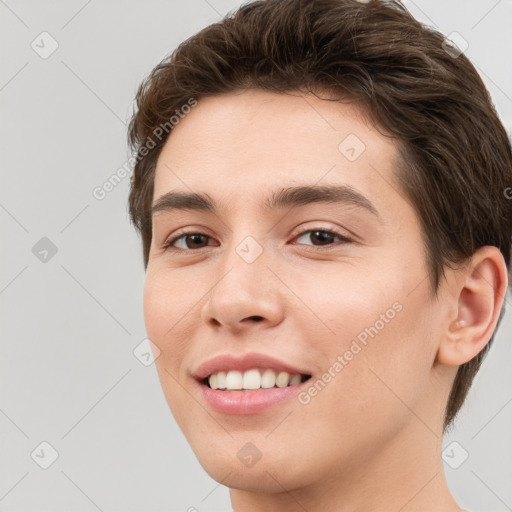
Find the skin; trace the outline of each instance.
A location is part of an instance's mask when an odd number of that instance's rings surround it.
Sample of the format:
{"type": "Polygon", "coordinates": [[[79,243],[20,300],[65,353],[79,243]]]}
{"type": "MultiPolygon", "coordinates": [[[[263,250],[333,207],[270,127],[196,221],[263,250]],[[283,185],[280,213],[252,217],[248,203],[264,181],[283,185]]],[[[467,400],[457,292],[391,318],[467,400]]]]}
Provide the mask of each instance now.
{"type": "Polygon", "coordinates": [[[389,511],[414,512],[461,510],[447,488],[441,456],[443,412],[458,367],[482,350],[494,331],[507,285],[506,265],[497,247],[482,247],[463,269],[448,270],[436,300],[430,287],[419,220],[394,178],[398,155],[394,140],[381,134],[354,105],[324,101],[310,94],[245,90],[202,99],[174,129],[157,161],[154,201],[167,191],[206,192],[220,205],[217,214],[189,210],[154,215],[153,236],[144,290],[144,314],[148,336],[160,351],[156,364],[163,391],[174,416],[207,474],[229,488],[234,511],[323,511],[352,512],[389,511]],[[375,323],[395,302],[402,309],[353,357],[307,405],[294,398],[267,411],[247,416],[226,415],[208,409],[191,374],[199,364],[220,353],[262,352],[310,370],[313,382],[324,374],[362,331],[375,323]],[[303,184],[347,184],[366,196],[378,210],[381,219],[356,206],[320,203],[268,212],[261,204],[276,188],[303,184]],[[355,134],[367,147],[355,161],[349,161],[337,147],[350,134],[355,134]],[[264,249],[252,264],[241,258],[235,248],[249,235],[264,249]],[[180,227],[208,235],[197,243],[186,237],[175,243],[175,253],[162,246],[180,227]],[[251,468],[242,464],[236,454],[248,441],[254,444],[263,457],[251,468]],[[354,240],[346,244],[333,237],[323,244],[309,230],[336,231],[354,240]]]}

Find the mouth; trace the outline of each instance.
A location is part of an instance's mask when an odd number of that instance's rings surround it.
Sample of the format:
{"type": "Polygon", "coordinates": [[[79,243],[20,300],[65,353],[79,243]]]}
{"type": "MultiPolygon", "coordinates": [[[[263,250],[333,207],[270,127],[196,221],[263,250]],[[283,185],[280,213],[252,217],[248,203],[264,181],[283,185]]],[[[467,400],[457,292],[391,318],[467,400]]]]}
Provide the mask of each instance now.
{"type": "Polygon", "coordinates": [[[241,391],[256,391],[264,389],[281,388],[296,386],[307,381],[312,377],[308,374],[292,373],[284,371],[276,371],[272,369],[266,369],[255,368],[244,371],[234,370],[215,372],[202,379],[201,383],[211,389],[228,392],[241,391]]]}
{"type": "Polygon", "coordinates": [[[305,366],[293,364],[266,354],[252,352],[241,354],[228,353],[220,354],[202,363],[191,372],[194,377],[205,405],[216,412],[233,415],[246,415],[258,413],[273,408],[278,404],[297,396],[311,378],[312,374],[305,366]]]}
{"type": "Polygon", "coordinates": [[[308,374],[290,374],[286,372],[278,372],[268,369],[259,369],[255,368],[243,372],[235,370],[217,372],[197,381],[205,404],[213,411],[226,415],[253,415],[271,410],[282,411],[277,406],[296,398],[299,393],[304,390],[312,376],[308,374]]]}

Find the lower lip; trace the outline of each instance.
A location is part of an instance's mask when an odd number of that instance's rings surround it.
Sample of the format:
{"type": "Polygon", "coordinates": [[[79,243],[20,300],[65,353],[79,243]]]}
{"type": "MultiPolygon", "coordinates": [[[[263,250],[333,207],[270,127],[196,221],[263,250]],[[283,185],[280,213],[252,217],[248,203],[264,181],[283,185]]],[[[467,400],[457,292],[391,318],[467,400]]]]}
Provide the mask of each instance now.
{"type": "Polygon", "coordinates": [[[296,385],[280,388],[276,387],[272,388],[262,388],[255,390],[224,391],[216,389],[212,389],[205,384],[199,383],[204,399],[211,408],[220,413],[236,415],[248,415],[264,411],[278,404],[297,396],[298,393],[311,379],[296,385]]]}

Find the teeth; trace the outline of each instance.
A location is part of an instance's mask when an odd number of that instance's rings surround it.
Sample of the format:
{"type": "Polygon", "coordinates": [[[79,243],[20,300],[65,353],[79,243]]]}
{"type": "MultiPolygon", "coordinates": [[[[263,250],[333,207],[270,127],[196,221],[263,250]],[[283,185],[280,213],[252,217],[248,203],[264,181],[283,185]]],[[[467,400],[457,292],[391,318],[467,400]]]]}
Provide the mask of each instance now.
{"type": "MultiPolygon", "coordinates": [[[[229,390],[238,390],[242,389],[243,385],[243,376],[241,372],[237,371],[228,371],[226,379],[226,388],[229,390]]],[[[215,379],[215,375],[212,375],[214,379],[214,385],[216,385],[215,379]]]]}
{"type": "Polygon", "coordinates": [[[281,387],[285,387],[289,384],[290,376],[287,372],[281,372],[277,375],[276,380],[276,386],[281,387]]]}
{"type": "Polygon", "coordinates": [[[216,374],[216,385],[218,389],[226,389],[227,376],[226,372],[220,372],[216,374]]]}
{"type": "Polygon", "coordinates": [[[262,388],[285,387],[300,384],[304,378],[299,374],[292,374],[282,371],[277,373],[270,369],[263,370],[255,369],[251,369],[244,372],[233,370],[226,372],[222,371],[215,374],[210,375],[208,379],[209,384],[212,389],[231,390],[254,390],[262,388]]]}
{"type": "Polygon", "coordinates": [[[274,371],[267,369],[269,370],[265,370],[261,378],[261,387],[264,388],[271,388],[275,386],[276,379],[276,375],[274,371]]]}
{"type": "Polygon", "coordinates": [[[243,389],[259,389],[261,384],[261,375],[257,369],[255,369],[246,371],[243,375],[243,389]]]}
{"type": "Polygon", "coordinates": [[[300,384],[302,380],[301,375],[297,374],[295,374],[290,377],[289,385],[295,385],[300,384]]]}

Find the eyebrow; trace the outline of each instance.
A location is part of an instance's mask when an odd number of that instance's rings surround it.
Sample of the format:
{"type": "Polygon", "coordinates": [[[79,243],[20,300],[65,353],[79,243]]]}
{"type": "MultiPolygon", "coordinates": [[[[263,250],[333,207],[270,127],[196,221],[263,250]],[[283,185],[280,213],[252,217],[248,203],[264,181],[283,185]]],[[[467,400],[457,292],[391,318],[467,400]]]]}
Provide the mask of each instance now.
{"type": "MultiPolygon", "coordinates": [[[[266,210],[273,210],[288,207],[296,207],[316,203],[327,203],[346,204],[356,206],[369,212],[381,220],[379,212],[368,198],[348,185],[329,185],[323,186],[311,185],[283,188],[273,192],[266,200],[263,205],[266,210]]],[[[162,195],[153,203],[151,211],[152,215],[162,211],[185,210],[197,210],[217,214],[216,202],[208,194],[198,193],[190,193],[178,191],[171,191],[162,195]]]]}

